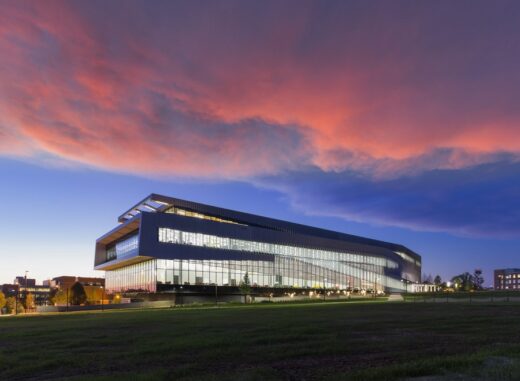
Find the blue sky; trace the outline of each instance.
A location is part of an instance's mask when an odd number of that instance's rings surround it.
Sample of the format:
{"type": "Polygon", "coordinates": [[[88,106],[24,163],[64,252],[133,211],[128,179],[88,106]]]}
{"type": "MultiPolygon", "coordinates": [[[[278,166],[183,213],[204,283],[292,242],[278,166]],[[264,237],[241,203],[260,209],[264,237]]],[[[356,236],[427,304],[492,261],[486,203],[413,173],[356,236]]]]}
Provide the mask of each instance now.
{"type": "Polygon", "coordinates": [[[153,192],[312,225],[404,244],[423,255],[424,272],[447,278],[461,272],[479,267],[484,269],[489,284],[492,268],[517,266],[519,239],[508,239],[461,237],[439,232],[428,232],[348,221],[342,218],[316,215],[291,206],[291,202],[287,195],[278,191],[261,188],[242,182],[207,182],[159,180],[75,167],[64,168],[45,166],[3,158],[0,162],[0,175],[3,180],[0,191],[5,217],[0,221],[2,264],[0,268],[0,283],[9,282],[17,275],[23,275],[25,270],[39,281],[61,275],[103,275],[92,270],[95,240],[117,224],[117,217],[131,205],[153,192]]]}

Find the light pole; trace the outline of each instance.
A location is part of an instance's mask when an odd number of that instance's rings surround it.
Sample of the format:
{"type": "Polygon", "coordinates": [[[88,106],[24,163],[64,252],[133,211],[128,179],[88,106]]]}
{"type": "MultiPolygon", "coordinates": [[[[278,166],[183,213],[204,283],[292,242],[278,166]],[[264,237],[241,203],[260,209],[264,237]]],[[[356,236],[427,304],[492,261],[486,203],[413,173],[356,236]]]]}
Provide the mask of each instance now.
{"type": "Polygon", "coordinates": [[[102,292],[101,299],[101,309],[103,313],[104,310],[104,287],[102,286],[100,286],[102,292]]]}
{"type": "Polygon", "coordinates": [[[25,288],[24,292],[25,290],[24,298],[26,306],[25,311],[26,314],[27,312],[27,273],[30,272],[26,270],[25,273],[25,278],[24,276],[25,284],[25,288]]]}
{"type": "Polygon", "coordinates": [[[324,291],[323,296],[324,294],[324,299],[323,299],[325,302],[326,294],[326,288],[327,290],[326,286],[327,278],[324,278],[324,291]]]}
{"type": "Polygon", "coordinates": [[[408,280],[406,279],[402,279],[401,282],[402,282],[405,284],[405,288],[407,294],[408,292],[408,280]]]}

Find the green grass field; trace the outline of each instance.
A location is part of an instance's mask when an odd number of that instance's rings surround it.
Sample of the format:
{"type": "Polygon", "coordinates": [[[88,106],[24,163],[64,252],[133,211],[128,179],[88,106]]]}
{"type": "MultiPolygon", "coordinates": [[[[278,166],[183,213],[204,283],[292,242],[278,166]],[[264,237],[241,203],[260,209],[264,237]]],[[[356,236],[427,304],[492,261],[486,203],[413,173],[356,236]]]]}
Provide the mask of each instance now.
{"type": "Polygon", "coordinates": [[[329,303],[316,304],[262,305],[221,308],[180,308],[156,310],[122,311],[0,318],[0,380],[62,379],[67,380],[110,380],[115,379],[146,380],[313,380],[318,379],[341,380],[520,380],[520,305],[511,303],[495,304],[428,304],[375,302],[355,303],[329,303]]]}

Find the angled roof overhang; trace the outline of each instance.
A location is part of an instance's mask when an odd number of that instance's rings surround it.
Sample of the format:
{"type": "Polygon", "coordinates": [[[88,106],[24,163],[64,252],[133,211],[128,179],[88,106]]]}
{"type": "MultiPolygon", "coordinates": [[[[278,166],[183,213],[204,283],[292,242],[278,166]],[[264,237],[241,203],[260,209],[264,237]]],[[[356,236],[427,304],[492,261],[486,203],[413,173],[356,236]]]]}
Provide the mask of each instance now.
{"type": "Polygon", "coordinates": [[[121,215],[118,220],[122,225],[140,216],[141,212],[163,212],[174,206],[194,211],[212,216],[216,216],[236,222],[240,224],[255,226],[294,233],[294,232],[308,236],[313,236],[349,242],[372,247],[380,247],[388,249],[393,252],[397,251],[406,253],[415,259],[420,260],[420,255],[401,245],[358,236],[314,227],[242,212],[227,209],[185,200],[174,198],[152,193],[121,215]]]}
{"type": "Polygon", "coordinates": [[[131,219],[137,216],[142,212],[160,212],[170,208],[173,204],[171,199],[167,197],[155,194],[151,194],[118,217],[118,221],[122,223],[131,219]]]}
{"type": "Polygon", "coordinates": [[[141,219],[140,216],[135,216],[135,217],[124,222],[101,237],[97,239],[96,243],[106,245],[117,240],[138,229],[139,229],[141,219]]]}

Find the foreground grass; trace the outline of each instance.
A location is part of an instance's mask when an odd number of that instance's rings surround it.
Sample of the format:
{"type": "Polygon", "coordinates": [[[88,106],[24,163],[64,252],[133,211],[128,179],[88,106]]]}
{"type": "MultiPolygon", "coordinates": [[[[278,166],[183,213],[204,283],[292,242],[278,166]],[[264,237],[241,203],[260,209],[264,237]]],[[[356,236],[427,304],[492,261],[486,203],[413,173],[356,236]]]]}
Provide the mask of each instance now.
{"type": "Polygon", "coordinates": [[[306,380],[319,379],[342,380],[408,380],[418,376],[437,375],[432,380],[520,380],[520,304],[489,305],[384,303],[371,303],[336,303],[251,306],[227,308],[149,310],[6,318],[0,319],[0,379],[13,380],[29,379],[110,380],[118,378],[136,380],[184,379],[189,380],[267,380],[271,379],[306,380]]]}

